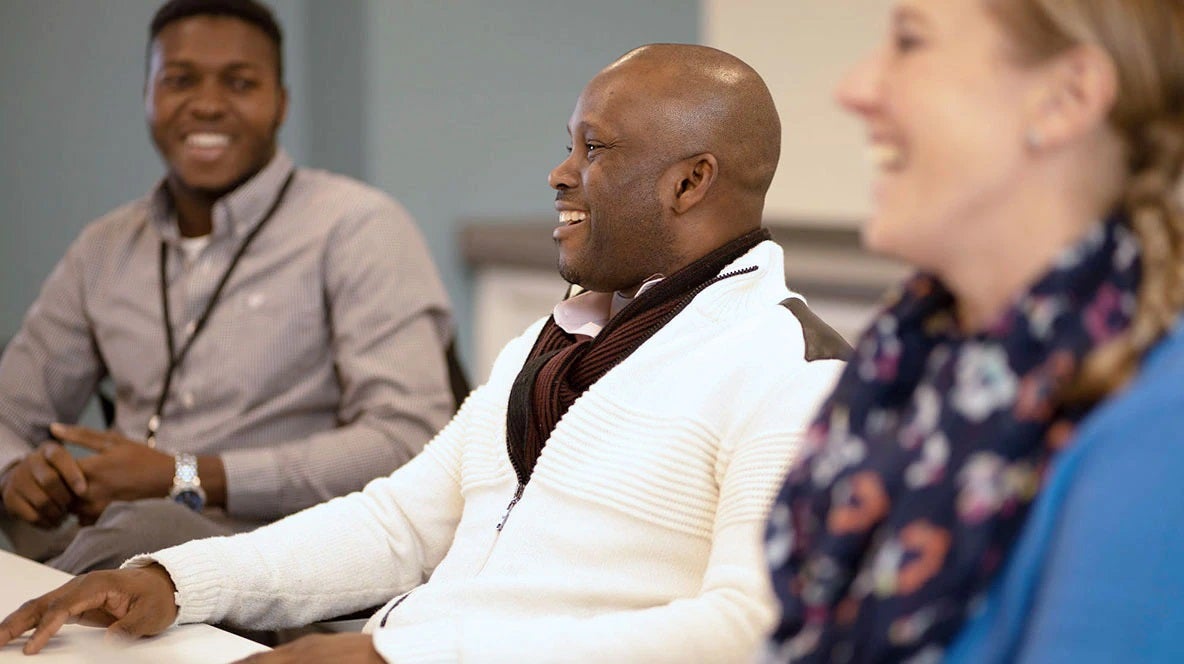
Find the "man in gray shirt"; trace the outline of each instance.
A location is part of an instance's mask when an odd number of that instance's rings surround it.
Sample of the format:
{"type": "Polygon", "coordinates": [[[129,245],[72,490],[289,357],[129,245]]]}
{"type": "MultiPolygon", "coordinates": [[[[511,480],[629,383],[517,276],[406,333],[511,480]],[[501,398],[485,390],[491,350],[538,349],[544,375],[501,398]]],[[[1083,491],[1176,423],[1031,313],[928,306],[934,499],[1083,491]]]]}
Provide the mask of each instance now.
{"type": "Polygon", "coordinates": [[[0,362],[0,524],[21,553],[74,573],[117,565],[130,555],[199,537],[245,530],[360,487],[409,460],[448,419],[454,406],[444,359],[452,328],[447,298],[423,240],[407,212],[387,195],[355,181],[320,171],[296,169],[276,141],[288,100],[282,81],[281,31],[269,9],[251,0],[171,0],[159,10],[151,26],[145,91],[148,126],[168,173],[155,190],[89,224],[56,267],[0,362]],[[113,382],[116,405],[112,430],[102,432],[71,426],[104,377],[113,382]],[[60,443],[71,442],[95,451],[78,459],[60,443]]]}

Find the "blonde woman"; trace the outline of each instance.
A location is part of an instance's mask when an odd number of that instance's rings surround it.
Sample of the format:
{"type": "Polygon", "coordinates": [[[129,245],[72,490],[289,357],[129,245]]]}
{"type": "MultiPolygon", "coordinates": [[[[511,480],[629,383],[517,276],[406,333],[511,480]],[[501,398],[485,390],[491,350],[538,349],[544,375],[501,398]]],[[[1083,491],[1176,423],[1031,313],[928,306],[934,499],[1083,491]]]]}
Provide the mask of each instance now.
{"type": "MultiPolygon", "coordinates": [[[[936,661],[948,653],[973,660],[1031,658],[1035,661],[1104,657],[1102,643],[1123,659],[1166,659],[1184,638],[1147,624],[1141,641],[1114,645],[1136,617],[1177,604],[1138,606],[1136,587],[1160,594],[1183,585],[1154,582],[1184,576],[1184,539],[1160,534],[1178,529],[1184,491],[1163,492],[1168,502],[1137,510],[1128,496],[1164,487],[1154,454],[1184,446],[1184,335],[1171,332],[1184,298],[1184,218],[1174,196],[1184,157],[1184,4],[1178,0],[899,0],[891,13],[888,41],[842,81],[838,94],[841,104],[864,120],[878,173],[864,242],[873,250],[903,258],[920,269],[860,339],[846,372],[810,430],[805,455],[788,476],[769,524],[768,555],[783,614],[769,647],[770,659],[810,662],[936,661]],[[1118,542],[1101,534],[1082,505],[1121,505],[1100,515],[1134,541],[1118,542]],[[1150,464],[1125,458],[1116,475],[1105,473],[1108,448],[1144,453],[1150,464]],[[1089,569],[1137,553],[1145,555],[1137,569],[1089,569]],[[1083,609],[1124,615],[1071,618],[1066,613],[1083,609]],[[953,652],[946,652],[970,617],[975,620],[953,652]],[[1078,577],[1043,573],[1039,570],[1077,570],[1078,577]],[[1030,508],[1043,487],[1049,489],[1035,513],[1030,508]],[[1116,592],[1089,593],[1101,582],[1116,592]],[[1021,556],[1012,555],[1022,531],[1021,556]]],[[[1180,469],[1184,451],[1158,458],[1180,469]]]]}

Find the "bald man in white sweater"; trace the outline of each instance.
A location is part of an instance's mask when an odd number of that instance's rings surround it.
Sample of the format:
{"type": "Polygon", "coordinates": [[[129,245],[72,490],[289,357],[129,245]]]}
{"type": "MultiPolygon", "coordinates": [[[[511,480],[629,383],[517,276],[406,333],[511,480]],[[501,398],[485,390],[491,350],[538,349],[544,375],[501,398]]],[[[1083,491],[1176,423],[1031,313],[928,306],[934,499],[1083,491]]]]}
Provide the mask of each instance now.
{"type": "Polygon", "coordinates": [[[487,383],[473,392],[452,422],[410,464],[352,495],[330,501],[248,534],[199,541],[131,559],[123,570],[91,574],[30,603],[0,624],[0,644],[39,625],[25,652],[39,651],[66,616],[89,608],[125,635],[154,634],[174,623],[211,622],[261,629],[301,625],[382,603],[361,634],[307,636],[252,661],[492,662],[610,661],[621,662],[744,661],[776,618],[761,551],[764,522],[777,486],[796,454],[807,423],[837,376],[846,345],[785,286],[782,249],[760,227],[764,197],[776,166],[781,131],[771,96],[757,73],[733,56],[702,46],[652,45],[631,51],[596,76],[581,94],[569,125],[572,153],[551,174],[560,224],[554,231],[562,276],[585,289],[504,348],[487,383]]]}

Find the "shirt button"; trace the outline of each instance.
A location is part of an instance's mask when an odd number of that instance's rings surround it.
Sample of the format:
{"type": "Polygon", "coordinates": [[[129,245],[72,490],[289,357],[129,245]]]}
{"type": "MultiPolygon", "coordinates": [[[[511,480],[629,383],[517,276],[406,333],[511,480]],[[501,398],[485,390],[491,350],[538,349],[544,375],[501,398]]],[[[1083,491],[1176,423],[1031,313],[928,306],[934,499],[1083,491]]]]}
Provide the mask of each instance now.
{"type": "Polygon", "coordinates": [[[246,299],[246,306],[250,309],[256,309],[263,305],[266,299],[265,293],[260,292],[249,293],[246,299]]]}
{"type": "Polygon", "coordinates": [[[196,321],[191,321],[185,326],[184,330],[186,335],[189,336],[193,335],[196,329],[196,321]]]}
{"type": "Polygon", "coordinates": [[[181,396],[181,400],[184,407],[188,409],[193,407],[195,403],[195,398],[192,392],[186,390],[181,396]]]}

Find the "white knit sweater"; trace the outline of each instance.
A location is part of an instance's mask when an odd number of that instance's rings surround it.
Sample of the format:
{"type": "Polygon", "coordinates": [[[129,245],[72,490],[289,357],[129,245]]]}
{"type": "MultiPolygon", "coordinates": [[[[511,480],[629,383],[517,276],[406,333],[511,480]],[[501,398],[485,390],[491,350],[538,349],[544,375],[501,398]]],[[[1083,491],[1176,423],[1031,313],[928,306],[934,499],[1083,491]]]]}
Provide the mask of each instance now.
{"type": "Polygon", "coordinates": [[[553,430],[524,493],[500,532],[496,529],[518,485],[506,452],[505,422],[509,389],[541,328],[542,320],[504,348],[487,384],[475,390],[454,419],[418,457],[389,477],[373,481],[361,492],[316,506],[249,534],[194,542],[128,561],[136,566],[155,559],[169,571],[178,589],[179,622],[224,622],[260,628],[300,625],[388,601],[369,623],[377,650],[390,662],[702,662],[747,660],[776,616],[761,546],[767,511],[812,413],[833,384],[842,363],[832,360],[805,362],[802,326],[780,302],[791,295],[784,285],[782,249],[766,241],[724,270],[760,266],[755,272],[725,279],[703,290],[685,310],[577,400],[553,430]]]}

